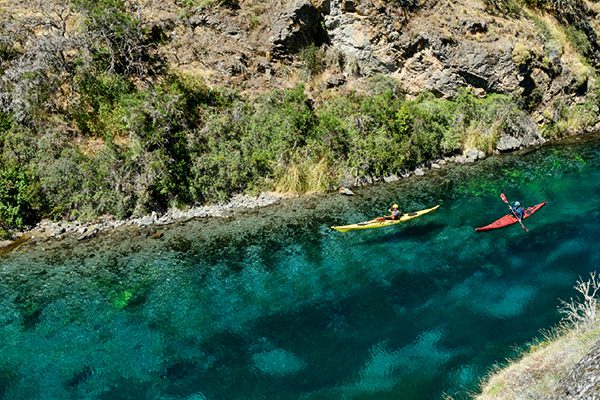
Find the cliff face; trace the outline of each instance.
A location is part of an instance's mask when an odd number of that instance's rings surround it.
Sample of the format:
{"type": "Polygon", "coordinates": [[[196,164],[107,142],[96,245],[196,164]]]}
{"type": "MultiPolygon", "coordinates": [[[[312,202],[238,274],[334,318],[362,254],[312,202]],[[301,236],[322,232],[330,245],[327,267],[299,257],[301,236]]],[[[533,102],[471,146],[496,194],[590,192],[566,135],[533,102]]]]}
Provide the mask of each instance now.
{"type": "Polygon", "coordinates": [[[568,376],[563,379],[554,399],[560,400],[594,399],[600,397],[600,385],[598,382],[598,371],[600,371],[600,342],[597,342],[591,349],[588,354],[581,359],[575,366],[568,376]]]}
{"type": "MultiPolygon", "coordinates": [[[[588,38],[583,31],[573,36],[574,29],[559,18],[562,14],[544,10],[525,8],[507,15],[490,5],[494,1],[446,1],[320,0],[268,1],[240,0],[205,7],[195,6],[184,8],[176,3],[168,3],[158,7],[145,7],[146,17],[166,32],[168,39],[160,50],[175,69],[202,76],[212,86],[230,86],[245,93],[267,92],[275,88],[292,86],[302,81],[309,80],[308,90],[314,98],[326,98],[335,92],[364,87],[367,78],[379,73],[396,78],[404,92],[412,97],[426,91],[445,98],[453,98],[462,87],[482,96],[493,93],[512,94],[531,114],[531,127],[504,138],[498,144],[498,150],[508,150],[539,141],[538,128],[556,123],[570,106],[585,102],[596,86],[594,56],[585,58],[573,37],[583,40],[592,55],[597,42],[594,29],[588,38]]],[[[580,2],[589,27],[597,27],[599,23],[597,3],[580,2]]]]}
{"type": "MultiPolygon", "coordinates": [[[[301,79],[302,62],[297,53],[303,48],[313,43],[325,50],[327,67],[321,79],[325,81],[333,75],[343,75],[346,86],[353,86],[364,77],[379,73],[388,74],[398,79],[406,93],[413,95],[426,91],[445,97],[453,97],[461,87],[470,87],[478,94],[503,93],[520,97],[534,113],[538,124],[551,117],[557,102],[578,103],[595,84],[594,68],[583,60],[566,35],[564,28],[552,14],[525,8],[518,16],[493,15],[487,5],[480,1],[383,2],[379,0],[319,0],[312,3],[308,0],[296,0],[291,2],[242,0],[233,7],[193,8],[188,16],[175,18],[178,9],[174,4],[170,14],[160,14],[161,23],[170,28],[171,42],[163,48],[171,63],[182,69],[199,73],[214,85],[226,83],[249,91],[264,91],[294,83],[301,79]]],[[[597,3],[590,3],[585,9],[593,26],[598,26],[597,3]]]]}
{"type": "MultiPolygon", "coordinates": [[[[522,7],[517,11],[505,12],[495,3],[513,3],[509,0],[456,1],[380,0],[195,0],[181,1],[131,0],[137,12],[159,44],[156,50],[172,69],[200,76],[212,86],[227,86],[246,93],[268,92],[275,88],[290,87],[302,81],[310,81],[309,90],[315,96],[327,97],[331,91],[361,88],[367,77],[382,73],[397,78],[404,92],[413,96],[425,91],[447,98],[455,96],[460,88],[469,88],[478,95],[493,93],[511,94],[519,98],[539,126],[559,120],[561,108],[583,102],[596,86],[597,36],[599,3],[582,0],[565,1],[567,11],[558,11],[550,7],[534,9],[522,7]]],[[[13,0],[1,0],[2,15],[14,20],[44,13],[52,23],[64,23],[65,35],[78,17],[65,11],[68,7],[51,6],[52,2],[45,2],[39,8],[27,6],[13,0]]]]}

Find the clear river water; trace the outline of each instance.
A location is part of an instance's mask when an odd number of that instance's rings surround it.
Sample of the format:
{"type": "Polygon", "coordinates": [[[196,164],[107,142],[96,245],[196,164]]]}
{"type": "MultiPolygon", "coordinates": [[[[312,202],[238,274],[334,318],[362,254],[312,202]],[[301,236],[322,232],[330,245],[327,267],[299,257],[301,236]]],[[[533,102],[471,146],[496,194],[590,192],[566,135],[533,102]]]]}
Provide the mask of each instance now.
{"type": "Polygon", "coordinates": [[[354,197],[331,195],[288,200],[276,205],[223,219],[196,220],[161,228],[117,231],[83,243],[68,239],[29,244],[0,259],[0,399],[305,399],[371,399],[436,400],[448,395],[467,400],[493,365],[515,355],[561,319],[557,309],[560,300],[574,296],[573,283],[600,267],[600,138],[588,138],[547,146],[524,153],[489,158],[472,166],[458,166],[393,183],[358,188],[354,197]],[[362,221],[383,214],[394,201],[407,211],[442,205],[436,212],[395,227],[339,234],[329,226],[362,221]],[[479,234],[473,228],[485,225],[508,212],[500,193],[527,206],[547,200],[548,204],[525,222],[528,234],[518,225],[479,234]]]}

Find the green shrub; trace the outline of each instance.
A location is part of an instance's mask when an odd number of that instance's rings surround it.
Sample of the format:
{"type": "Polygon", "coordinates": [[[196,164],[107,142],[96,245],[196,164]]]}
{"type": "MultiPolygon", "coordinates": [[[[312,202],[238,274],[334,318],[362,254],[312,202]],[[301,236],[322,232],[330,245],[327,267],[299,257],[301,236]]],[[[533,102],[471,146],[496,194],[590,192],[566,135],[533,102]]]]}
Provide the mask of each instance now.
{"type": "Polygon", "coordinates": [[[325,54],[322,48],[319,47],[312,43],[300,49],[299,54],[300,60],[303,62],[304,66],[311,76],[316,76],[322,73],[325,67],[325,54]]]}
{"type": "Polygon", "coordinates": [[[0,168],[0,222],[2,227],[9,228],[20,228],[27,224],[32,223],[36,217],[36,208],[40,206],[38,189],[33,174],[29,170],[14,164],[10,165],[5,165],[0,168]]]}
{"type": "Polygon", "coordinates": [[[519,4],[518,0],[484,0],[484,3],[489,13],[496,14],[514,16],[520,15],[522,8],[521,4],[519,4]]]}
{"type": "Polygon", "coordinates": [[[567,38],[579,54],[584,55],[589,55],[592,50],[592,45],[588,37],[585,33],[575,27],[568,25],[564,27],[567,38]]]}
{"type": "Polygon", "coordinates": [[[351,147],[351,137],[357,135],[356,131],[357,127],[354,119],[352,117],[359,111],[360,98],[353,93],[346,96],[338,96],[325,103],[317,112],[317,119],[318,123],[315,129],[315,136],[324,152],[335,154],[338,158],[342,160],[346,159],[351,147]]]}
{"type": "Polygon", "coordinates": [[[527,64],[531,59],[531,53],[528,46],[522,43],[516,42],[512,52],[513,61],[517,66],[521,66],[527,64]]]}
{"type": "Polygon", "coordinates": [[[0,131],[5,131],[3,132],[9,131],[13,124],[13,119],[11,115],[3,112],[0,112],[0,131]]]}
{"type": "Polygon", "coordinates": [[[79,102],[75,103],[72,113],[75,122],[82,133],[89,134],[101,137],[112,136],[115,130],[114,126],[120,124],[119,119],[111,119],[108,114],[112,111],[116,103],[124,96],[134,91],[133,85],[129,81],[120,75],[109,73],[94,74],[89,72],[85,72],[77,75],[74,81],[74,88],[80,94],[79,102]]]}

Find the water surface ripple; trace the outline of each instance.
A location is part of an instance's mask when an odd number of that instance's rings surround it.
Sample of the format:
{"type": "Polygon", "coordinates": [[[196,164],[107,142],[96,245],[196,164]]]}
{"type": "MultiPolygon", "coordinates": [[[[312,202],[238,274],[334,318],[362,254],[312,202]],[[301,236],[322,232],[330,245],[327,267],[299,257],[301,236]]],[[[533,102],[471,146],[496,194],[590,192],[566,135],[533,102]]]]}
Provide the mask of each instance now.
{"type": "Polygon", "coordinates": [[[468,398],[487,371],[558,321],[557,300],[575,295],[571,287],[577,278],[599,267],[600,255],[600,139],[591,139],[545,147],[525,154],[491,158],[473,166],[451,168],[423,178],[359,189],[355,197],[326,196],[295,200],[230,219],[193,221],[153,234],[156,229],[120,232],[84,243],[69,241],[41,243],[0,259],[0,398],[5,399],[360,399],[442,399],[445,393],[460,399],[468,398]],[[394,201],[407,211],[441,204],[438,212],[393,228],[340,234],[328,226],[356,222],[378,215],[394,201]],[[529,205],[548,199],[548,205],[525,222],[529,234],[518,226],[477,234],[473,228],[484,225],[507,212],[499,193],[529,205]]]}

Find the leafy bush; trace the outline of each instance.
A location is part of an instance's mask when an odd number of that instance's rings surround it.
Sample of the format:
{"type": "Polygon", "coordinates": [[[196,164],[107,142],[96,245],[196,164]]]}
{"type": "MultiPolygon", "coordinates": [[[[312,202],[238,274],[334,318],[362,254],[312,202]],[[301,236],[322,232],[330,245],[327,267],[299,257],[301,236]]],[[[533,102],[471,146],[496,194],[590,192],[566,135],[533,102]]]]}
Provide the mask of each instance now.
{"type": "Polygon", "coordinates": [[[304,66],[311,76],[316,76],[322,73],[325,67],[325,55],[324,50],[312,43],[302,48],[299,52],[299,56],[304,65],[304,66]]]}
{"type": "Polygon", "coordinates": [[[521,12],[521,6],[517,0],[484,0],[484,3],[489,13],[496,14],[506,15],[513,16],[518,16],[521,12]]]}
{"type": "Polygon", "coordinates": [[[91,58],[96,71],[105,71],[122,75],[126,77],[144,77],[162,72],[164,68],[164,61],[152,50],[162,37],[151,30],[148,24],[143,20],[135,2],[129,2],[122,0],[71,0],[74,8],[84,16],[83,27],[85,31],[91,58]]]}
{"type": "Polygon", "coordinates": [[[592,44],[589,39],[584,32],[572,26],[565,26],[565,30],[568,40],[572,44],[579,54],[585,55],[589,55],[593,49],[592,44]]]}
{"type": "Polygon", "coordinates": [[[516,42],[512,52],[513,61],[517,66],[521,66],[525,64],[530,61],[531,57],[531,53],[528,46],[522,43],[516,42]]]}
{"type": "Polygon", "coordinates": [[[39,205],[39,195],[34,175],[28,170],[13,164],[14,165],[5,165],[0,168],[0,226],[7,228],[19,228],[34,221],[37,216],[37,208],[39,205]]]}

